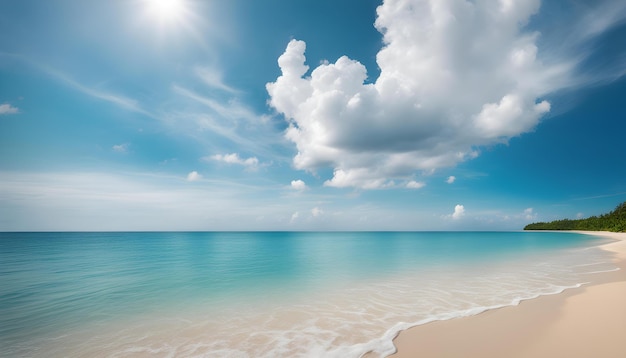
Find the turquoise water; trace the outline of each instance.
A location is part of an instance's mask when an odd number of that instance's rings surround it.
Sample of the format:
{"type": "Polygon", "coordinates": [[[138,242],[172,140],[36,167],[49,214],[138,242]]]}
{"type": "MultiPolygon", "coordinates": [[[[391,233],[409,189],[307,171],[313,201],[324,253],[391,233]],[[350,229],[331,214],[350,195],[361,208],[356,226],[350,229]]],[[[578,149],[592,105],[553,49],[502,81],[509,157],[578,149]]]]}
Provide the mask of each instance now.
{"type": "Polygon", "coordinates": [[[596,247],[607,240],[590,236],[568,233],[508,232],[410,232],[301,233],[285,232],[169,233],[0,233],[0,356],[207,356],[275,357],[280,356],[358,356],[371,349],[383,356],[394,350],[390,340],[399,330],[436,319],[446,319],[517,303],[521,300],[554,293],[586,283],[594,273],[614,270],[609,254],[596,247]]]}

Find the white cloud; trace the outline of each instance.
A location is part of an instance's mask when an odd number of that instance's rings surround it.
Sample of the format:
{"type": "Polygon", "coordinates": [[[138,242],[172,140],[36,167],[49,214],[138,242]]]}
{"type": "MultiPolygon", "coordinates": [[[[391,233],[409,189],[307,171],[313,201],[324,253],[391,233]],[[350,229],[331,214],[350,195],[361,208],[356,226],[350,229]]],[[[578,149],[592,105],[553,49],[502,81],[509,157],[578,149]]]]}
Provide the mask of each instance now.
{"type": "Polygon", "coordinates": [[[297,190],[305,190],[307,187],[305,182],[301,180],[292,180],[291,183],[291,188],[297,190]]]}
{"type": "Polygon", "coordinates": [[[407,188],[412,189],[418,189],[423,188],[426,184],[422,182],[410,181],[406,184],[406,186],[407,188]]]}
{"type": "Polygon", "coordinates": [[[19,112],[19,108],[15,107],[8,103],[5,103],[0,105],[0,115],[2,115],[15,114],[19,112]]]}
{"type": "Polygon", "coordinates": [[[449,176],[446,181],[446,183],[451,184],[455,182],[456,178],[455,176],[449,176]]]}
{"type": "Polygon", "coordinates": [[[580,212],[576,214],[576,218],[578,219],[582,219],[584,216],[584,214],[580,212]]]}
{"type": "Polygon", "coordinates": [[[389,181],[385,178],[377,177],[375,173],[371,172],[363,168],[347,171],[340,169],[335,169],[333,178],[324,182],[324,186],[336,187],[341,188],[354,186],[365,189],[374,189],[388,187],[393,185],[393,182],[389,181]]]}
{"type": "Polygon", "coordinates": [[[571,74],[576,62],[543,62],[537,43],[540,34],[527,31],[524,26],[539,8],[539,0],[513,1],[488,1],[387,0],[378,8],[375,26],[383,35],[384,45],[376,56],[381,75],[372,83],[365,83],[367,76],[366,68],[359,62],[342,55],[335,63],[323,63],[306,75],[309,69],[305,62],[306,43],[293,39],[278,60],[282,74],[275,81],[266,85],[270,98],[270,105],[286,117],[290,124],[284,136],[296,145],[298,152],[293,161],[295,168],[315,172],[322,168],[333,167],[333,176],[324,185],[338,187],[383,188],[396,179],[404,180],[422,171],[428,172],[445,167],[450,167],[477,156],[479,147],[505,142],[510,138],[532,130],[543,116],[550,111],[550,103],[543,96],[572,84],[571,74]]]}
{"type": "Polygon", "coordinates": [[[464,206],[459,204],[460,205],[456,205],[454,209],[454,213],[450,216],[455,220],[459,219],[465,215],[465,210],[464,206]]]}
{"type": "Polygon", "coordinates": [[[235,164],[244,166],[250,168],[254,168],[258,166],[259,162],[256,157],[245,158],[247,159],[242,158],[236,153],[229,154],[218,154],[208,157],[202,159],[208,160],[206,159],[224,162],[230,164],[235,164]]]}
{"type": "Polygon", "coordinates": [[[483,133],[486,138],[491,138],[496,139],[504,137],[511,137],[527,131],[535,125],[539,116],[550,111],[550,104],[546,101],[536,104],[529,108],[524,108],[523,99],[518,95],[512,95],[508,94],[501,98],[499,103],[491,103],[483,105],[482,110],[475,118],[476,127],[483,133]]]}
{"type": "Polygon", "coordinates": [[[124,144],[113,145],[112,147],[113,151],[120,153],[127,153],[130,146],[130,144],[128,143],[122,143],[124,144]]]}
{"type": "Polygon", "coordinates": [[[196,171],[191,171],[187,176],[187,181],[194,182],[192,181],[197,181],[201,179],[202,179],[202,175],[201,175],[196,171]]]}
{"type": "Polygon", "coordinates": [[[315,207],[311,210],[311,215],[312,213],[313,217],[316,217],[320,216],[324,214],[324,211],[318,207],[315,207]]]}
{"type": "Polygon", "coordinates": [[[290,222],[291,223],[295,222],[299,217],[300,213],[296,211],[296,212],[293,213],[291,217],[290,222]]]}

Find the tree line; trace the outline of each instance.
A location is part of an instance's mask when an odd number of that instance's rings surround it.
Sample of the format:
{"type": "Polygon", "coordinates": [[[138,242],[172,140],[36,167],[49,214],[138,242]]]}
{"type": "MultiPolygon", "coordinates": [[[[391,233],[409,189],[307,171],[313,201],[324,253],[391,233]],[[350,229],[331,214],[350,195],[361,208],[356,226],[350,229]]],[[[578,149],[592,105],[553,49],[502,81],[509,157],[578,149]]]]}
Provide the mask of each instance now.
{"type": "Polygon", "coordinates": [[[524,230],[574,230],[597,231],[626,232],[626,202],[623,202],[616,207],[612,212],[598,216],[592,216],[588,218],[574,220],[566,219],[558,220],[550,222],[539,222],[530,224],[524,227],[524,230]]]}

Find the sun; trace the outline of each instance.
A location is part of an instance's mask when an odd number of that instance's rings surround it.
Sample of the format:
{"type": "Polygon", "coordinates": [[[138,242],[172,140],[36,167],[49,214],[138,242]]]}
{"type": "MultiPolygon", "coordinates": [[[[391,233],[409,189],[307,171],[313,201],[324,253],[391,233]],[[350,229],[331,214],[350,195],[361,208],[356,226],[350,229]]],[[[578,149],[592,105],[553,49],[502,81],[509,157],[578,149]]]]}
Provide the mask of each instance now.
{"type": "Polygon", "coordinates": [[[163,24],[168,24],[177,23],[183,21],[187,15],[188,9],[186,0],[145,0],[146,10],[150,16],[154,18],[163,24]]]}
{"type": "Polygon", "coordinates": [[[167,41],[187,39],[192,39],[199,42],[204,49],[206,47],[203,36],[206,35],[199,30],[206,26],[207,22],[207,18],[211,16],[210,6],[209,1],[199,0],[127,0],[132,2],[136,8],[132,10],[136,15],[137,20],[135,24],[142,28],[149,35],[155,39],[160,43],[167,41]]]}

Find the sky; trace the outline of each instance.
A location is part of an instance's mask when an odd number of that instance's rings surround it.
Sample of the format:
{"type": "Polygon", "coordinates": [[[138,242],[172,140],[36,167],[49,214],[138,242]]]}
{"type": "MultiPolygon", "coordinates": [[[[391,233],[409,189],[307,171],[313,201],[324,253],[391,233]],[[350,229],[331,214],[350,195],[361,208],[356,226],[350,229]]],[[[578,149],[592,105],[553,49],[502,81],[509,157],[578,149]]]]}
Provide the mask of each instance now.
{"type": "Polygon", "coordinates": [[[207,1],[193,0],[0,0],[0,231],[249,230],[519,230],[531,222],[592,216],[608,212],[626,199],[626,2],[619,0],[472,0],[255,0],[207,1]]]}

